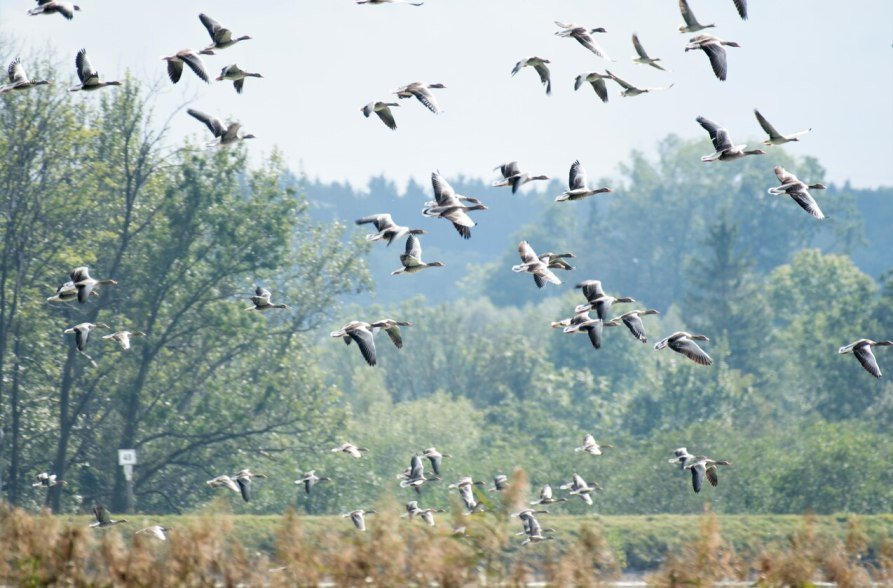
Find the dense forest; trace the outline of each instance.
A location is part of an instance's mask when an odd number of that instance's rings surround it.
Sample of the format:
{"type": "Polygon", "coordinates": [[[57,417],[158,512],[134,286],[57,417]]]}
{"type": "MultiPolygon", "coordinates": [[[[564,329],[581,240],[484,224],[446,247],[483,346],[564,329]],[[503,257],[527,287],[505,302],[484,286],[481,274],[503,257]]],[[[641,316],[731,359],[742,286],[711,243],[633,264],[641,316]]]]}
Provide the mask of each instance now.
{"type": "MultiPolygon", "coordinates": [[[[448,224],[418,214],[431,188],[412,182],[402,191],[384,176],[372,180],[367,191],[293,175],[275,152],[262,160],[249,159],[244,149],[209,151],[191,143],[171,145],[165,121],[154,112],[152,91],[129,78],[123,87],[95,99],[73,100],[61,88],[0,98],[0,480],[3,500],[29,508],[81,513],[100,501],[115,511],[190,512],[215,498],[204,480],[248,467],[269,477],[256,483],[253,502],[233,504],[236,512],[271,513],[291,505],[312,514],[348,511],[389,496],[411,500],[395,479],[414,453],[430,445],[446,452],[444,480],[422,490],[425,504],[447,506],[447,483],[469,474],[480,480],[525,469],[533,495],[542,483],[561,484],[577,471],[602,485],[591,510],[607,514],[700,513],[707,501],[720,513],[889,512],[893,509],[893,388],[886,377],[876,380],[836,349],[859,338],[893,338],[893,275],[890,265],[893,187],[866,191],[838,185],[816,195],[829,219],[817,222],[788,199],[766,194],[779,164],[810,182],[824,181],[821,162],[801,155],[801,146],[720,166],[700,163],[706,142],[665,137],[652,157],[633,152],[619,171],[597,170],[614,194],[577,203],[554,204],[560,181],[516,194],[441,169],[459,191],[487,203],[470,240],[464,242],[448,224]],[[624,328],[606,329],[602,349],[550,327],[584,301],[574,283],[599,278],[609,293],[634,297],[638,305],[661,313],[645,318],[649,344],[637,342],[624,328]],[[354,218],[389,211],[398,223],[426,229],[424,257],[447,265],[412,276],[392,276],[404,244],[367,243],[354,218]],[[346,321],[387,317],[406,321],[403,350],[379,344],[379,366],[368,367],[356,351],[327,335],[346,321]],[[511,272],[522,238],[541,251],[571,251],[577,255],[561,286],[536,289],[530,277],[511,272]],[[688,478],[666,462],[678,446],[731,462],[717,487],[694,495],[688,478]],[[72,268],[82,265],[117,281],[84,304],[47,302],[72,268]],[[84,356],[62,330],[85,320],[147,333],[127,351],[94,335],[84,356]],[[701,367],[650,344],[680,328],[708,335],[713,366],[701,367]],[[255,285],[269,287],[290,309],[264,315],[244,311],[255,285]],[[117,459],[118,448],[138,449],[131,504],[117,459]],[[291,482],[309,468],[333,479],[306,496],[291,482]],[[573,452],[586,432],[615,447],[599,458],[573,452]],[[329,451],[347,439],[371,450],[359,461],[329,451]],[[40,471],[53,471],[68,483],[47,490],[31,486],[40,471]]],[[[881,347],[877,357],[883,371],[893,373],[893,356],[881,347]]],[[[587,513],[585,504],[569,501],[562,512],[587,513]]]]}

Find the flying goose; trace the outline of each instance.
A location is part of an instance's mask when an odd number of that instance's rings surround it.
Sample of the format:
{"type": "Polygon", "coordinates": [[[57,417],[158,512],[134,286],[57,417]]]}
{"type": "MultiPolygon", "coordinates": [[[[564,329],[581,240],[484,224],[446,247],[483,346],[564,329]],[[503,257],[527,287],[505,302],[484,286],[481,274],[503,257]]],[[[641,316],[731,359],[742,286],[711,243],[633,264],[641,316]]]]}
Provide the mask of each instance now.
{"type": "Polygon", "coordinates": [[[133,332],[126,330],[122,330],[102,337],[103,339],[112,341],[119,344],[124,351],[131,349],[131,337],[142,337],[146,334],[140,331],[133,332]]]}
{"type": "Polygon", "coordinates": [[[400,488],[404,488],[411,487],[417,494],[421,494],[421,486],[429,480],[440,479],[436,477],[427,478],[424,473],[424,467],[421,456],[413,455],[407,473],[400,477],[405,478],[400,481],[400,488]]]}
{"type": "Polygon", "coordinates": [[[596,489],[600,489],[600,486],[596,483],[588,484],[581,476],[574,472],[571,482],[561,485],[559,488],[563,490],[568,490],[571,495],[579,496],[586,504],[590,506],[593,504],[591,495],[596,489]]]}
{"type": "Polygon", "coordinates": [[[685,48],[685,52],[693,50],[703,50],[709,60],[715,76],[721,81],[725,81],[727,76],[727,61],[726,52],[723,46],[740,47],[737,42],[725,41],[712,35],[702,34],[690,39],[690,43],[685,48]]]}
{"type": "Polygon", "coordinates": [[[401,87],[392,92],[402,99],[416,97],[423,105],[436,114],[443,112],[439,106],[430,89],[444,89],[447,87],[440,83],[428,84],[421,82],[414,82],[401,87]]]}
{"type": "Polygon", "coordinates": [[[476,224],[468,215],[468,211],[481,210],[488,210],[478,199],[458,195],[452,187],[443,177],[440,173],[435,171],[432,175],[432,184],[435,197],[434,202],[427,202],[422,214],[429,217],[443,218],[451,222],[462,237],[468,240],[471,236],[471,230],[476,224]],[[464,201],[474,204],[472,206],[467,206],[460,203],[464,201]]]}
{"type": "Polygon", "coordinates": [[[365,520],[365,516],[377,512],[374,510],[357,509],[348,513],[342,514],[342,518],[350,518],[355,527],[360,531],[366,531],[365,520]]]}
{"type": "Polygon", "coordinates": [[[701,161],[705,162],[722,161],[731,161],[749,155],[754,155],[765,154],[765,151],[758,149],[745,151],[746,144],[738,145],[734,145],[727,129],[708,119],[702,116],[698,116],[696,120],[708,133],[715,149],[715,153],[701,157],[701,161]]]}
{"type": "Polygon", "coordinates": [[[658,342],[653,346],[656,351],[668,346],[674,351],[683,355],[698,364],[708,366],[712,364],[712,360],[708,354],[696,344],[694,340],[710,341],[705,335],[695,335],[682,331],[678,331],[658,342]]]}
{"type": "Polygon", "coordinates": [[[206,55],[214,55],[214,49],[224,49],[244,40],[250,40],[252,37],[245,35],[235,38],[230,30],[220,25],[217,21],[202,12],[198,17],[207,30],[211,38],[212,42],[209,46],[200,51],[206,55]]]}
{"type": "Polygon", "coordinates": [[[228,475],[220,475],[206,482],[207,485],[213,488],[220,487],[224,487],[236,493],[240,493],[240,489],[236,482],[228,475]]]}
{"type": "Polygon", "coordinates": [[[838,351],[839,354],[844,354],[853,353],[856,358],[865,370],[876,378],[880,378],[882,374],[875,357],[871,349],[872,346],[889,346],[893,345],[893,341],[888,340],[882,341],[875,341],[868,339],[860,339],[842,347],[838,351]]]}
{"type": "Polygon", "coordinates": [[[178,83],[182,75],[184,63],[204,82],[209,83],[210,79],[204,63],[197,52],[192,49],[183,49],[173,54],[160,58],[167,61],[167,67],[168,75],[172,83],[178,83]]]}
{"type": "Polygon", "coordinates": [[[255,290],[255,295],[250,297],[252,304],[253,305],[244,309],[247,311],[258,311],[262,312],[274,309],[287,309],[290,307],[286,304],[273,304],[271,301],[272,294],[269,290],[259,286],[257,286],[255,290]]]}
{"type": "Polygon", "coordinates": [[[425,262],[421,260],[422,251],[419,239],[411,233],[406,241],[405,252],[399,256],[403,268],[392,271],[390,275],[397,275],[405,273],[409,274],[418,272],[431,267],[444,267],[444,263],[439,261],[429,262],[425,262]]]}
{"type": "Polygon", "coordinates": [[[589,83],[597,95],[602,100],[603,104],[608,102],[608,98],[607,87],[605,83],[605,79],[613,79],[613,77],[607,74],[601,74],[597,72],[589,72],[581,74],[576,77],[574,89],[577,90],[585,83],[589,83]]]}
{"type": "Polygon", "coordinates": [[[613,448],[613,445],[607,444],[603,444],[599,445],[591,434],[585,434],[583,441],[583,445],[574,449],[575,452],[585,452],[594,455],[602,455],[601,448],[613,448]]]}
{"type": "Polygon", "coordinates": [[[244,501],[249,502],[251,498],[251,484],[253,478],[266,478],[267,476],[260,474],[253,474],[247,469],[243,469],[235,475],[231,477],[232,479],[238,486],[239,491],[244,501]]]}
{"type": "Polygon", "coordinates": [[[32,487],[47,487],[47,488],[58,485],[64,485],[67,483],[63,480],[58,480],[56,474],[51,474],[47,472],[42,472],[37,475],[37,482],[32,484],[32,487]]]}
{"type": "MultiPolygon", "coordinates": [[[[596,298],[588,304],[576,307],[575,312],[579,313],[589,310],[595,310],[599,319],[606,321],[608,312],[613,305],[617,303],[627,303],[636,302],[636,300],[630,297],[616,297],[608,295],[603,295],[596,298]]],[[[610,326],[617,326],[616,324],[610,326]]]]}
{"type": "MultiPolygon", "coordinates": [[[[592,304],[597,299],[605,294],[602,284],[599,280],[586,280],[577,284],[574,288],[581,289],[584,296],[589,304],[592,304]]],[[[583,306],[578,306],[576,312],[583,308],[583,306]]]]}
{"type": "Polygon", "coordinates": [[[172,529],[158,525],[154,525],[140,530],[135,533],[138,534],[148,534],[153,536],[162,541],[167,541],[167,533],[172,529]]]}
{"type": "Polygon", "coordinates": [[[570,252],[562,253],[544,252],[537,257],[546,264],[549,269],[559,269],[567,271],[571,271],[575,268],[563,260],[565,259],[576,258],[575,254],[570,252]]]}
{"type": "Polygon", "coordinates": [[[252,134],[245,134],[241,133],[241,123],[234,122],[227,125],[220,119],[197,110],[189,108],[186,112],[194,118],[205,124],[216,139],[207,144],[208,147],[219,146],[229,146],[238,143],[243,140],[257,138],[252,134]]]}
{"type": "Polygon", "coordinates": [[[471,484],[458,486],[460,497],[466,509],[466,514],[472,514],[482,506],[478,503],[474,497],[473,488],[471,484]]]}
{"type": "Polygon", "coordinates": [[[91,528],[106,527],[128,522],[126,519],[116,520],[111,519],[109,514],[103,505],[95,505],[92,510],[97,521],[89,525],[91,528]]]}
{"type": "Polygon", "coordinates": [[[7,70],[8,74],[9,83],[5,85],[0,86],[0,94],[12,91],[26,90],[41,85],[49,85],[50,81],[42,80],[38,81],[30,79],[21,63],[19,58],[15,58],[9,65],[7,70]]]}
{"type": "Polygon", "coordinates": [[[715,24],[700,25],[689,6],[687,0],[679,0],[679,8],[685,24],[679,26],[677,30],[681,33],[694,33],[703,30],[703,29],[715,27],[715,24]]]}
{"type": "Polygon", "coordinates": [[[59,0],[37,0],[38,6],[29,10],[28,14],[33,16],[42,14],[47,15],[56,14],[60,14],[69,20],[73,19],[75,11],[81,11],[79,6],[67,1],[59,0]]]}
{"type": "Polygon", "coordinates": [[[788,135],[781,135],[767,120],[757,109],[754,109],[755,116],[763,130],[769,135],[769,139],[763,141],[763,144],[768,145],[778,145],[794,141],[800,141],[799,136],[809,133],[812,129],[811,128],[788,135]]]}
{"type": "Polygon", "coordinates": [[[540,524],[531,512],[524,512],[519,515],[521,518],[523,523],[524,533],[527,536],[521,545],[524,546],[532,542],[536,542],[553,539],[553,537],[547,536],[544,535],[540,524]]]}
{"type": "Polygon", "coordinates": [[[344,442],[338,447],[330,449],[334,453],[340,452],[341,453],[345,453],[357,459],[362,457],[362,452],[368,452],[369,450],[363,447],[359,447],[349,442],[344,442]]]}
{"type": "Polygon", "coordinates": [[[391,319],[384,319],[375,323],[368,323],[360,321],[352,321],[342,326],[339,330],[331,332],[331,337],[342,338],[348,346],[351,341],[355,341],[368,365],[372,366],[376,365],[376,353],[374,341],[374,333],[383,328],[395,346],[400,349],[403,345],[399,327],[413,325],[408,322],[395,321],[391,319]]]}
{"type": "Polygon", "coordinates": [[[430,507],[423,509],[418,509],[417,515],[429,526],[435,526],[434,513],[443,513],[447,511],[444,509],[435,509],[430,507]]]}
{"type": "Polygon", "coordinates": [[[97,328],[109,329],[108,325],[104,323],[96,323],[84,322],[71,327],[63,331],[64,334],[75,334],[75,339],[77,350],[83,352],[88,341],[90,331],[97,328]]]}
{"type": "Polygon", "coordinates": [[[662,87],[639,88],[620,78],[606,69],[606,72],[611,78],[614,81],[624,89],[621,93],[621,97],[632,97],[647,93],[666,90],[672,88],[674,84],[662,87]]]}
{"type": "Polygon", "coordinates": [[[311,470],[304,473],[300,479],[293,482],[296,484],[303,484],[306,494],[310,494],[313,487],[318,483],[324,481],[331,481],[331,478],[322,476],[322,477],[316,475],[315,470],[311,470]]]}
{"type": "Polygon", "coordinates": [[[361,111],[367,119],[374,113],[378,116],[381,121],[391,130],[396,130],[397,126],[393,114],[390,109],[390,107],[400,107],[399,103],[394,103],[379,101],[367,103],[361,110],[361,111]]]}
{"type": "Polygon", "coordinates": [[[408,501],[405,505],[406,512],[400,516],[402,518],[408,518],[411,520],[421,512],[421,509],[418,504],[418,501],[414,500],[412,501],[408,501]]]}
{"type": "Polygon", "coordinates": [[[76,56],[76,69],[78,77],[81,83],[77,86],[70,88],[70,92],[81,91],[94,91],[109,86],[121,86],[121,81],[100,81],[99,74],[92,65],[89,60],[85,49],[81,49],[76,56]]]}
{"type": "Polygon", "coordinates": [[[494,486],[488,489],[489,492],[499,492],[503,491],[510,486],[510,483],[507,475],[503,474],[499,474],[494,476],[493,480],[494,486]]]}
{"type": "Polygon", "coordinates": [[[588,309],[585,309],[580,312],[577,312],[573,317],[550,323],[552,328],[563,328],[563,333],[583,333],[587,334],[593,347],[600,350],[601,344],[602,330],[605,325],[602,320],[597,318],[593,319],[589,314],[588,309]]]}
{"type": "Polygon", "coordinates": [[[546,504],[551,504],[559,502],[566,502],[568,499],[564,497],[558,498],[554,498],[552,489],[550,484],[545,484],[540,491],[539,499],[530,503],[530,506],[546,504]]]}
{"type": "Polygon", "coordinates": [[[432,469],[436,475],[441,475],[441,469],[442,459],[445,457],[453,457],[449,454],[445,454],[440,452],[434,447],[423,449],[421,458],[427,458],[431,465],[432,469]]]}
{"type": "Polygon", "coordinates": [[[533,67],[539,75],[541,82],[546,88],[546,94],[551,96],[551,88],[550,71],[546,64],[552,63],[548,59],[544,59],[537,57],[529,57],[518,61],[512,70],[512,76],[516,75],[523,67],[533,67]]]}
{"type": "Polygon", "coordinates": [[[632,60],[637,63],[651,66],[662,71],[668,71],[656,62],[661,61],[661,58],[650,58],[645,50],[638,37],[635,33],[632,36],[632,40],[637,57],[632,60]]]}
{"type": "Polygon", "coordinates": [[[659,311],[652,309],[636,310],[630,311],[612,319],[612,321],[621,321],[628,329],[636,339],[643,343],[647,343],[647,338],[643,322],[641,317],[647,315],[659,315],[659,311]]]}
{"type": "Polygon", "coordinates": [[[69,275],[72,282],[77,289],[77,296],[78,302],[82,304],[86,302],[91,294],[98,285],[117,285],[117,281],[110,279],[97,280],[92,278],[89,274],[89,270],[87,266],[80,266],[72,270],[69,275]]]}
{"type": "Polygon", "coordinates": [[[234,64],[223,67],[219,76],[214,80],[219,81],[228,80],[233,82],[234,87],[237,93],[241,94],[243,89],[245,79],[249,77],[262,78],[264,77],[259,73],[253,73],[242,70],[237,64],[234,64]]]}
{"type": "Polygon", "coordinates": [[[683,469],[687,469],[691,471],[693,488],[696,493],[699,493],[702,487],[704,478],[708,480],[712,486],[716,487],[718,484],[717,465],[722,465],[727,466],[732,464],[728,461],[722,460],[714,460],[704,456],[698,456],[689,459],[683,466],[683,469]]]}
{"type": "Polygon", "coordinates": [[[812,216],[817,219],[824,219],[825,217],[815,200],[809,192],[810,189],[826,189],[825,185],[821,183],[817,183],[808,185],[804,182],[800,180],[792,173],[787,171],[782,166],[777,166],[773,169],[781,185],[768,189],[768,193],[774,195],[789,195],[802,208],[812,216]]]}
{"type": "Polygon", "coordinates": [[[355,221],[355,225],[373,224],[378,232],[366,235],[366,240],[371,241],[386,240],[388,246],[394,241],[402,238],[408,235],[415,235],[426,234],[426,231],[422,229],[410,229],[409,227],[397,225],[393,220],[391,215],[387,213],[380,213],[367,216],[360,218],[355,221]]]}
{"type": "MultiPolygon", "coordinates": [[[[68,281],[57,287],[55,295],[46,299],[47,302],[72,302],[78,299],[78,289],[75,285],[74,281],[68,281]]],[[[98,289],[95,288],[91,290],[89,295],[95,296],[99,296],[98,289]]]]}
{"type": "Polygon", "coordinates": [[[555,20],[555,24],[563,30],[555,32],[556,36],[574,38],[582,45],[598,56],[608,61],[612,61],[592,37],[591,34],[596,33],[606,33],[607,31],[602,27],[591,29],[571,23],[563,23],[555,20]]]}
{"type": "Polygon", "coordinates": [[[557,285],[562,283],[560,279],[548,268],[548,264],[539,258],[527,241],[523,241],[518,245],[518,250],[522,263],[512,267],[512,271],[518,273],[526,272],[532,274],[537,287],[542,288],[547,282],[557,285]]]}
{"type": "Polygon", "coordinates": [[[674,457],[669,459],[669,463],[674,464],[679,464],[680,469],[684,469],[685,466],[690,460],[695,458],[695,456],[689,453],[685,447],[681,447],[674,450],[674,457]]]}
{"type": "Polygon", "coordinates": [[[588,187],[587,174],[578,159],[571,166],[569,174],[569,189],[558,196],[555,200],[557,202],[582,200],[585,197],[602,193],[612,192],[611,188],[603,187],[605,188],[592,189],[588,187]]]}
{"type": "Polygon", "coordinates": [[[393,4],[408,4],[414,6],[420,6],[424,4],[424,2],[414,2],[411,0],[356,0],[356,4],[368,4],[372,5],[393,4]]]}
{"type": "Polygon", "coordinates": [[[525,172],[521,172],[517,161],[512,161],[498,166],[493,170],[499,170],[503,178],[490,184],[494,187],[500,187],[511,186],[513,194],[517,193],[518,189],[525,184],[534,181],[552,179],[546,175],[532,175],[525,172]]]}

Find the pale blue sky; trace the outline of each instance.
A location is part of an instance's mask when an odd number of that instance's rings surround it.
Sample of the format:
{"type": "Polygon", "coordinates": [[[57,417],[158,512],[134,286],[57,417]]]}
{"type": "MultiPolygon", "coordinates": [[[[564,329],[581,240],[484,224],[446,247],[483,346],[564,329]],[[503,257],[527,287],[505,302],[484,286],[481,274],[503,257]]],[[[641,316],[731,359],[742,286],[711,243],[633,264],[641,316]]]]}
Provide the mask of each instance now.
{"type": "MultiPolygon", "coordinates": [[[[824,0],[750,0],[750,21],[740,21],[731,0],[689,0],[700,22],[718,24],[711,32],[743,46],[729,49],[729,80],[716,81],[702,52],[682,52],[688,36],[675,31],[681,20],[676,0],[428,0],[424,6],[358,6],[351,0],[188,1],[78,0],[82,9],[71,23],[59,16],[31,18],[24,13],[34,4],[27,0],[0,0],[2,31],[24,44],[16,54],[51,45],[72,76],[75,51],[86,46],[95,65],[105,77],[122,76],[126,69],[155,82],[165,75],[160,57],[186,47],[203,47],[209,40],[196,15],[203,10],[236,32],[255,37],[206,60],[214,75],[229,62],[265,74],[265,80],[247,80],[244,96],[237,96],[229,83],[205,85],[187,71],[177,88],[168,83],[156,109],[162,117],[188,97],[196,108],[237,120],[260,138],[249,147],[258,154],[279,148],[294,171],[361,186],[381,171],[401,182],[412,176],[426,182],[431,170],[490,178],[495,165],[515,158],[532,171],[565,178],[570,163],[579,157],[592,176],[613,174],[632,148],[652,152],[657,141],[671,132],[686,137],[707,137],[693,119],[702,114],[728,127],[736,143],[761,137],[751,110],[757,106],[782,133],[814,128],[791,152],[817,157],[827,168],[829,181],[867,187],[893,184],[893,1],[859,0],[845,4],[824,0]],[[555,37],[554,19],[607,28],[597,39],[616,63],[606,64],[618,75],[643,86],[676,85],[670,91],[622,99],[612,83],[610,103],[602,105],[588,87],[573,92],[573,78],[580,72],[605,69],[606,63],[571,40],[555,37]],[[436,95],[445,112],[437,117],[412,100],[395,109],[399,130],[392,133],[376,119],[365,119],[358,110],[368,101],[388,98],[392,88],[417,80],[447,84],[436,95]],[[552,60],[553,95],[547,98],[533,70],[510,76],[515,61],[534,54],[552,60]],[[638,32],[646,50],[673,71],[668,73],[632,63],[631,33],[638,32]]],[[[183,113],[174,119],[174,136],[193,134],[205,141],[204,128],[183,113]]],[[[6,64],[15,54],[0,56],[6,64]]],[[[766,156],[767,170],[775,164],[766,156]]]]}

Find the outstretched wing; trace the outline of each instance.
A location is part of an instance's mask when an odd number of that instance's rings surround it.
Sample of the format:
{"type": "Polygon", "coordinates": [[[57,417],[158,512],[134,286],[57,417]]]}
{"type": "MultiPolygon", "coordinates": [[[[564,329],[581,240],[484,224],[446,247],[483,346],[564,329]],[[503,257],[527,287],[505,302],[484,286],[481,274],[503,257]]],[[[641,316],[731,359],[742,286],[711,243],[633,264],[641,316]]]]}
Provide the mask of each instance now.
{"type": "Polygon", "coordinates": [[[770,138],[776,138],[781,137],[779,133],[757,109],[754,109],[754,113],[762,129],[768,134],[770,138]]]}
{"type": "Polygon", "coordinates": [[[221,24],[209,16],[203,13],[199,14],[200,20],[207,30],[213,42],[217,42],[217,37],[220,31],[224,30],[221,24]]]}
{"type": "Polygon", "coordinates": [[[218,118],[191,108],[186,110],[189,115],[205,124],[215,137],[220,137],[224,135],[227,129],[222,120],[218,118]]]}
{"type": "Polygon", "coordinates": [[[364,358],[369,365],[372,366],[376,365],[376,354],[374,341],[372,333],[368,330],[364,329],[352,329],[348,331],[348,333],[352,340],[356,342],[364,358]]]}
{"type": "Polygon", "coordinates": [[[98,72],[93,67],[89,60],[85,49],[81,49],[76,56],[76,68],[78,77],[82,84],[86,84],[89,79],[98,78],[98,72]]]}
{"type": "Polygon", "coordinates": [[[585,170],[578,159],[571,165],[569,176],[569,186],[571,190],[580,189],[585,189],[587,184],[587,175],[585,170]]]}
{"type": "Polygon", "coordinates": [[[854,354],[863,368],[876,378],[880,378],[882,374],[875,357],[869,345],[861,345],[863,346],[858,346],[853,349],[854,354]]]}

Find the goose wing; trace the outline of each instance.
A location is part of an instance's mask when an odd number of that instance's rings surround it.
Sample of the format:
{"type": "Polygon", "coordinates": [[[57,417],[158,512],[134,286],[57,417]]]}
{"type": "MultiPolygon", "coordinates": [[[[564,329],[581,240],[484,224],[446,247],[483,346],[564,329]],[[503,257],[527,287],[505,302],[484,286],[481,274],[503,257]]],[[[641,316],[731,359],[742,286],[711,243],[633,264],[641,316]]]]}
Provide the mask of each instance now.
{"type": "Polygon", "coordinates": [[[727,59],[725,49],[718,43],[709,43],[699,46],[707,55],[714,73],[718,80],[725,81],[727,77],[727,59]]]}
{"type": "Polygon", "coordinates": [[[703,463],[698,463],[689,468],[691,471],[693,488],[696,493],[700,492],[703,485],[703,481],[706,473],[706,469],[703,463]]]}
{"type": "Polygon", "coordinates": [[[221,119],[191,108],[186,110],[189,115],[205,124],[215,137],[221,137],[225,135],[228,129],[221,119]]]}
{"type": "Polygon", "coordinates": [[[397,125],[394,117],[392,112],[388,106],[383,106],[385,107],[375,110],[375,112],[380,119],[389,129],[393,130],[397,130],[397,125]]]}
{"type": "Polygon", "coordinates": [[[732,146],[731,140],[727,130],[716,123],[700,115],[696,120],[708,133],[712,141],[714,148],[718,151],[722,151],[732,146]]]}
{"type": "Polygon", "coordinates": [[[781,166],[777,166],[773,169],[777,178],[782,185],[783,186],[788,184],[799,183],[798,178],[792,173],[786,170],[781,166]]]}
{"type": "Polygon", "coordinates": [[[869,345],[861,345],[853,348],[853,352],[859,362],[865,370],[876,378],[880,378],[882,374],[876,359],[869,345]]]}
{"type": "Polygon", "coordinates": [[[569,188],[572,190],[581,189],[585,189],[587,185],[587,175],[585,170],[578,159],[571,166],[569,174],[569,188]]]}
{"type": "Polygon", "coordinates": [[[452,187],[443,177],[439,172],[432,172],[432,183],[435,199],[438,205],[443,205],[457,199],[455,191],[452,187]]]}
{"type": "Polygon", "coordinates": [[[638,88],[629,83],[610,72],[606,70],[612,79],[622,87],[627,90],[638,90],[638,88]]]}
{"type": "Polygon", "coordinates": [[[518,250],[522,262],[526,263],[530,263],[538,261],[539,259],[534,251],[527,241],[522,241],[519,245],[518,250]]]}
{"type": "Polygon", "coordinates": [[[748,20],[747,7],[747,0],[733,0],[735,6],[742,20],[748,20]]]}
{"type": "Polygon", "coordinates": [[[815,200],[807,190],[802,189],[789,192],[788,193],[795,202],[804,210],[816,219],[824,219],[825,216],[818,205],[815,200]]]}
{"type": "Polygon", "coordinates": [[[95,517],[100,526],[102,525],[106,525],[110,523],[110,516],[108,512],[103,505],[97,505],[92,508],[95,517]]]}
{"type": "Polygon", "coordinates": [[[20,59],[16,58],[8,65],[8,75],[10,83],[14,84],[28,82],[29,80],[24,68],[21,64],[20,59]]]}
{"type": "Polygon", "coordinates": [[[686,337],[681,337],[669,342],[670,348],[685,356],[695,362],[702,365],[712,365],[712,358],[690,338],[686,337]]]}
{"type": "Polygon", "coordinates": [[[607,87],[603,78],[599,77],[599,78],[592,79],[590,83],[598,97],[605,103],[608,101],[607,87]]]}
{"type": "Polygon", "coordinates": [[[707,467],[705,471],[705,475],[711,486],[716,487],[718,484],[718,478],[717,467],[714,465],[707,467]]]}
{"type": "Polygon", "coordinates": [[[220,38],[227,31],[218,21],[203,13],[199,14],[200,21],[204,25],[213,41],[217,43],[220,38]]]}
{"type": "Polygon", "coordinates": [[[534,66],[534,68],[538,74],[540,79],[541,83],[546,86],[546,93],[551,95],[551,90],[550,71],[545,63],[538,61],[534,66]]]}
{"type": "Polygon", "coordinates": [[[598,56],[607,59],[606,55],[599,45],[595,41],[592,37],[586,30],[581,28],[582,29],[573,33],[574,38],[582,45],[598,56]]]}
{"type": "Polygon", "coordinates": [[[603,320],[597,320],[594,324],[586,328],[588,336],[592,345],[596,349],[600,349],[601,345],[603,328],[603,320]]]}
{"type": "Polygon", "coordinates": [[[647,342],[647,338],[642,319],[638,314],[633,314],[622,317],[623,322],[636,339],[644,343],[647,342]]]}
{"type": "Polygon", "coordinates": [[[183,69],[183,61],[176,59],[171,59],[167,61],[167,70],[169,78],[173,84],[178,83],[182,75],[183,69]]]}
{"type": "Polygon", "coordinates": [[[648,60],[649,58],[637,35],[638,34],[632,34],[632,41],[636,52],[640,58],[648,60]]]}
{"type": "Polygon", "coordinates": [[[98,80],[98,73],[90,62],[85,49],[81,49],[76,56],[76,68],[78,77],[83,86],[91,82],[98,80]]]}
{"type": "Polygon", "coordinates": [[[240,494],[245,502],[249,502],[251,498],[251,482],[250,478],[246,477],[238,477],[236,480],[240,494]]]}
{"type": "Polygon", "coordinates": [[[418,87],[414,87],[409,90],[419,101],[435,114],[438,114],[442,111],[437,102],[434,96],[427,87],[419,86],[418,87]]]}
{"type": "Polygon", "coordinates": [[[440,475],[441,471],[441,467],[443,455],[437,454],[435,455],[429,455],[428,457],[430,464],[431,462],[432,469],[436,475],[440,475]]]}
{"type": "Polygon", "coordinates": [[[471,228],[477,225],[466,212],[460,208],[456,207],[445,211],[439,215],[452,222],[453,225],[462,237],[466,239],[469,239],[471,235],[470,228],[471,228]]]}
{"type": "Polygon", "coordinates": [[[509,179],[521,173],[519,167],[517,160],[507,163],[503,164],[498,168],[505,179],[509,179]]]}
{"type": "Polygon", "coordinates": [[[384,329],[389,338],[395,346],[400,350],[403,346],[403,342],[399,326],[395,325],[384,329]]]}
{"type": "Polygon", "coordinates": [[[348,330],[348,334],[352,340],[356,342],[365,361],[371,366],[376,365],[376,354],[374,340],[372,332],[365,328],[356,328],[348,330]]]}
{"type": "Polygon", "coordinates": [[[75,330],[75,336],[76,346],[79,351],[83,351],[87,343],[89,336],[89,329],[77,328],[75,330]]]}
{"type": "Polygon", "coordinates": [[[180,57],[185,64],[202,80],[207,83],[210,81],[208,73],[205,67],[204,63],[198,55],[191,51],[181,53],[180,57]]]}
{"type": "Polygon", "coordinates": [[[780,134],[768,121],[757,109],[754,109],[754,113],[762,129],[769,135],[770,139],[775,139],[782,138],[780,134]]]}
{"type": "Polygon", "coordinates": [[[587,280],[577,285],[578,288],[581,288],[584,296],[590,302],[604,295],[605,293],[599,280],[587,280]]]}
{"type": "Polygon", "coordinates": [[[419,239],[414,235],[410,234],[406,241],[405,254],[408,257],[413,258],[416,260],[421,260],[422,251],[419,239]]]}
{"type": "Polygon", "coordinates": [[[385,213],[383,214],[378,214],[362,217],[356,220],[355,224],[359,225],[371,223],[375,226],[378,231],[382,231],[389,228],[396,226],[390,214],[385,213]]]}
{"type": "Polygon", "coordinates": [[[690,27],[699,25],[698,21],[692,12],[688,4],[687,0],[679,0],[679,8],[684,21],[686,25],[690,27]]]}

